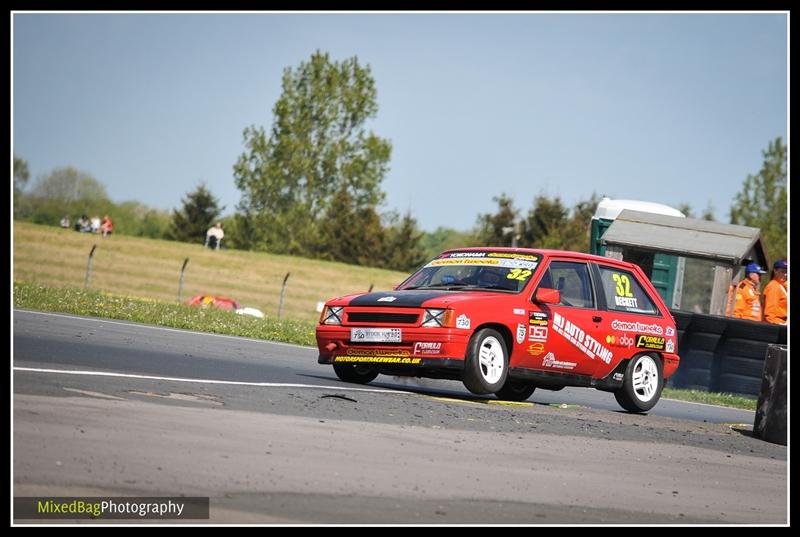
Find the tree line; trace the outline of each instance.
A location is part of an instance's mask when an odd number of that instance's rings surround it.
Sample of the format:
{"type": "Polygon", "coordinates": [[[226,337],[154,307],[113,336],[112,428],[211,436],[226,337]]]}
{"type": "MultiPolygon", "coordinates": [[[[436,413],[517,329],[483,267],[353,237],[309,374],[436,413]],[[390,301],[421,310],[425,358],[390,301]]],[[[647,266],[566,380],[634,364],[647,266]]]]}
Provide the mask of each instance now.
{"type": "MultiPolygon", "coordinates": [[[[421,231],[410,212],[380,211],[386,195],[380,186],[389,169],[392,143],[367,129],[378,112],[376,85],[368,65],[362,65],[356,57],[334,62],[327,53],[316,51],[307,62],[283,71],[281,96],[274,106],[272,127],[250,125],[243,132],[244,150],[233,165],[233,179],[242,196],[234,214],[223,218],[226,244],[231,248],[286,254],[409,271],[444,249],[476,245],[550,248],[589,252],[589,224],[600,200],[596,193],[568,208],[559,197],[537,194],[528,209],[514,207],[514,200],[504,193],[494,198],[496,211],[478,215],[473,229],[466,232],[443,227],[431,232],[421,231]]],[[[116,233],[200,243],[224,209],[205,183],[197,185],[171,213],[146,207],[139,202],[112,203],[103,185],[89,174],[72,168],[60,168],[39,179],[28,191],[28,163],[14,155],[14,218],[55,226],[64,214],[113,214],[116,233]]],[[[764,152],[764,164],[757,174],[748,176],[731,209],[731,222],[760,228],[769,254],[775,259],[786,254],[787,208],[786,146],[779,137],[764,152]]],[[[692,208],[685,204],[679,209],[690,215],[692,208]]],[[[707,207],[704,216],[713,218],[713,211],[707,207]]]]}

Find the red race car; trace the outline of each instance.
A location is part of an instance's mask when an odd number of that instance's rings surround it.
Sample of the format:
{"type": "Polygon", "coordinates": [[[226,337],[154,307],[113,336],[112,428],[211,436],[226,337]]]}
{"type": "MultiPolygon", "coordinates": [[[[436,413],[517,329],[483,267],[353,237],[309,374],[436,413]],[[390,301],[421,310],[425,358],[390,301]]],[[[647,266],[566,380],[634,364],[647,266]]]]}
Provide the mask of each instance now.
{"type": "Polygon", "coordinates": [[[339,379],[364,384],[383,374],[461,380],[471,393],[493,394],[502,399],[521,401],[529,398],[536,388],[555,390],[568,386],[584,386],[612,392],[621,406],[631,412],[645,412],[658,402],[665,380],[676,372],[679,362],[675,321],[649,279],[637,265],[608,258],[567,251],[500,248],[472,248],[445,251],[389,292],[376,292],[334,298],[325,304],[316,333],[320,364],[332,364],[339,379]]]}

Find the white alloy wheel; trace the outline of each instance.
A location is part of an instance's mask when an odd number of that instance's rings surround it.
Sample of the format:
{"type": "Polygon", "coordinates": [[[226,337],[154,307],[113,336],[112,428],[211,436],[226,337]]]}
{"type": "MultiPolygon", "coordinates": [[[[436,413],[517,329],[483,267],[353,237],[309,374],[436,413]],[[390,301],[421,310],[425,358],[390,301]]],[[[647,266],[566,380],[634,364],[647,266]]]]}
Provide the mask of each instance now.
{"type": "Polygon", "coordinates": [[[638,359],[633,371],[632,380],[633,394],[641,401],[647,403],[658,393],[659,381],[659,373],[657,365],[651,356],[647,355],[643,355],[638,359]]]}
{"type": "Polygon", "coordinates": [[[479,362],[480,372],[485,381],[490,384],[494,384],[500,381],[503,375],[505,367],[505,357],[503,347],[498,339],[493,336],[487,336],[481,343],[479,354],[479,362]]]}

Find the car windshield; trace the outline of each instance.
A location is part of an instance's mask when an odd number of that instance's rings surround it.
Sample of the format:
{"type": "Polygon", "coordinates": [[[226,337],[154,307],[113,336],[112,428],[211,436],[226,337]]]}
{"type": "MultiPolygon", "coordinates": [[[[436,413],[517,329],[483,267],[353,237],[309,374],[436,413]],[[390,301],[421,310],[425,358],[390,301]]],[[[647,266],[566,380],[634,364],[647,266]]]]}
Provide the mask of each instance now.
{"type": "Polygon", "coordinates": [[[538,265],[539,257],[535,255],[504,252],[478,251],[456,252],[442,254],[415,273],[399,286],[397,290],[432,289],[463,290],[493,290],[518,293],[523,289],[534,273],[538,265]]]}

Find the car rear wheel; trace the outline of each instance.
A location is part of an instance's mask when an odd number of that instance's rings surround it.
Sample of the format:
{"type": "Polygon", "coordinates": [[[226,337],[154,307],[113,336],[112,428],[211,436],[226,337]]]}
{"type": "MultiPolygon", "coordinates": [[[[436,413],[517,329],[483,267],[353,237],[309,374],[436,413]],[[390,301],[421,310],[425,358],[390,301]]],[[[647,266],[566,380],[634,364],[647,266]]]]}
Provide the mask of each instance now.
{"type": "Polygon", "coordinates": [[[338,378],[346,382],[365,384],[370,382],[376,378],[379,374],[375,368],[367,364],[339,363],[334,363],[333,368],[338,378]]]}
{"type": "Polygon", "coordinates": [[[663,368],[660,358],[656,355],[642,354],[630,360],[626,369],[622,387],[614,392],[617,402],[626,410],[633,413],[645,412],[653,408],[659,399],[664,385],[663,368]]]}
{"type": "Polygon", "coordinates": [[[485,328],[476,332],[470,341],[466,358],[463,382],[469,391],[476,394],[497,393],[505,384],[508,371],[508,355],[503,337],[496,330],[485,328]]]}
{"type": "Polygon", "coordinates": [[[498,399],[509,401],[525,401],[533,394],[536,388],[534,384],[508,379],[501,389],[495,394],[498,399]]]}

